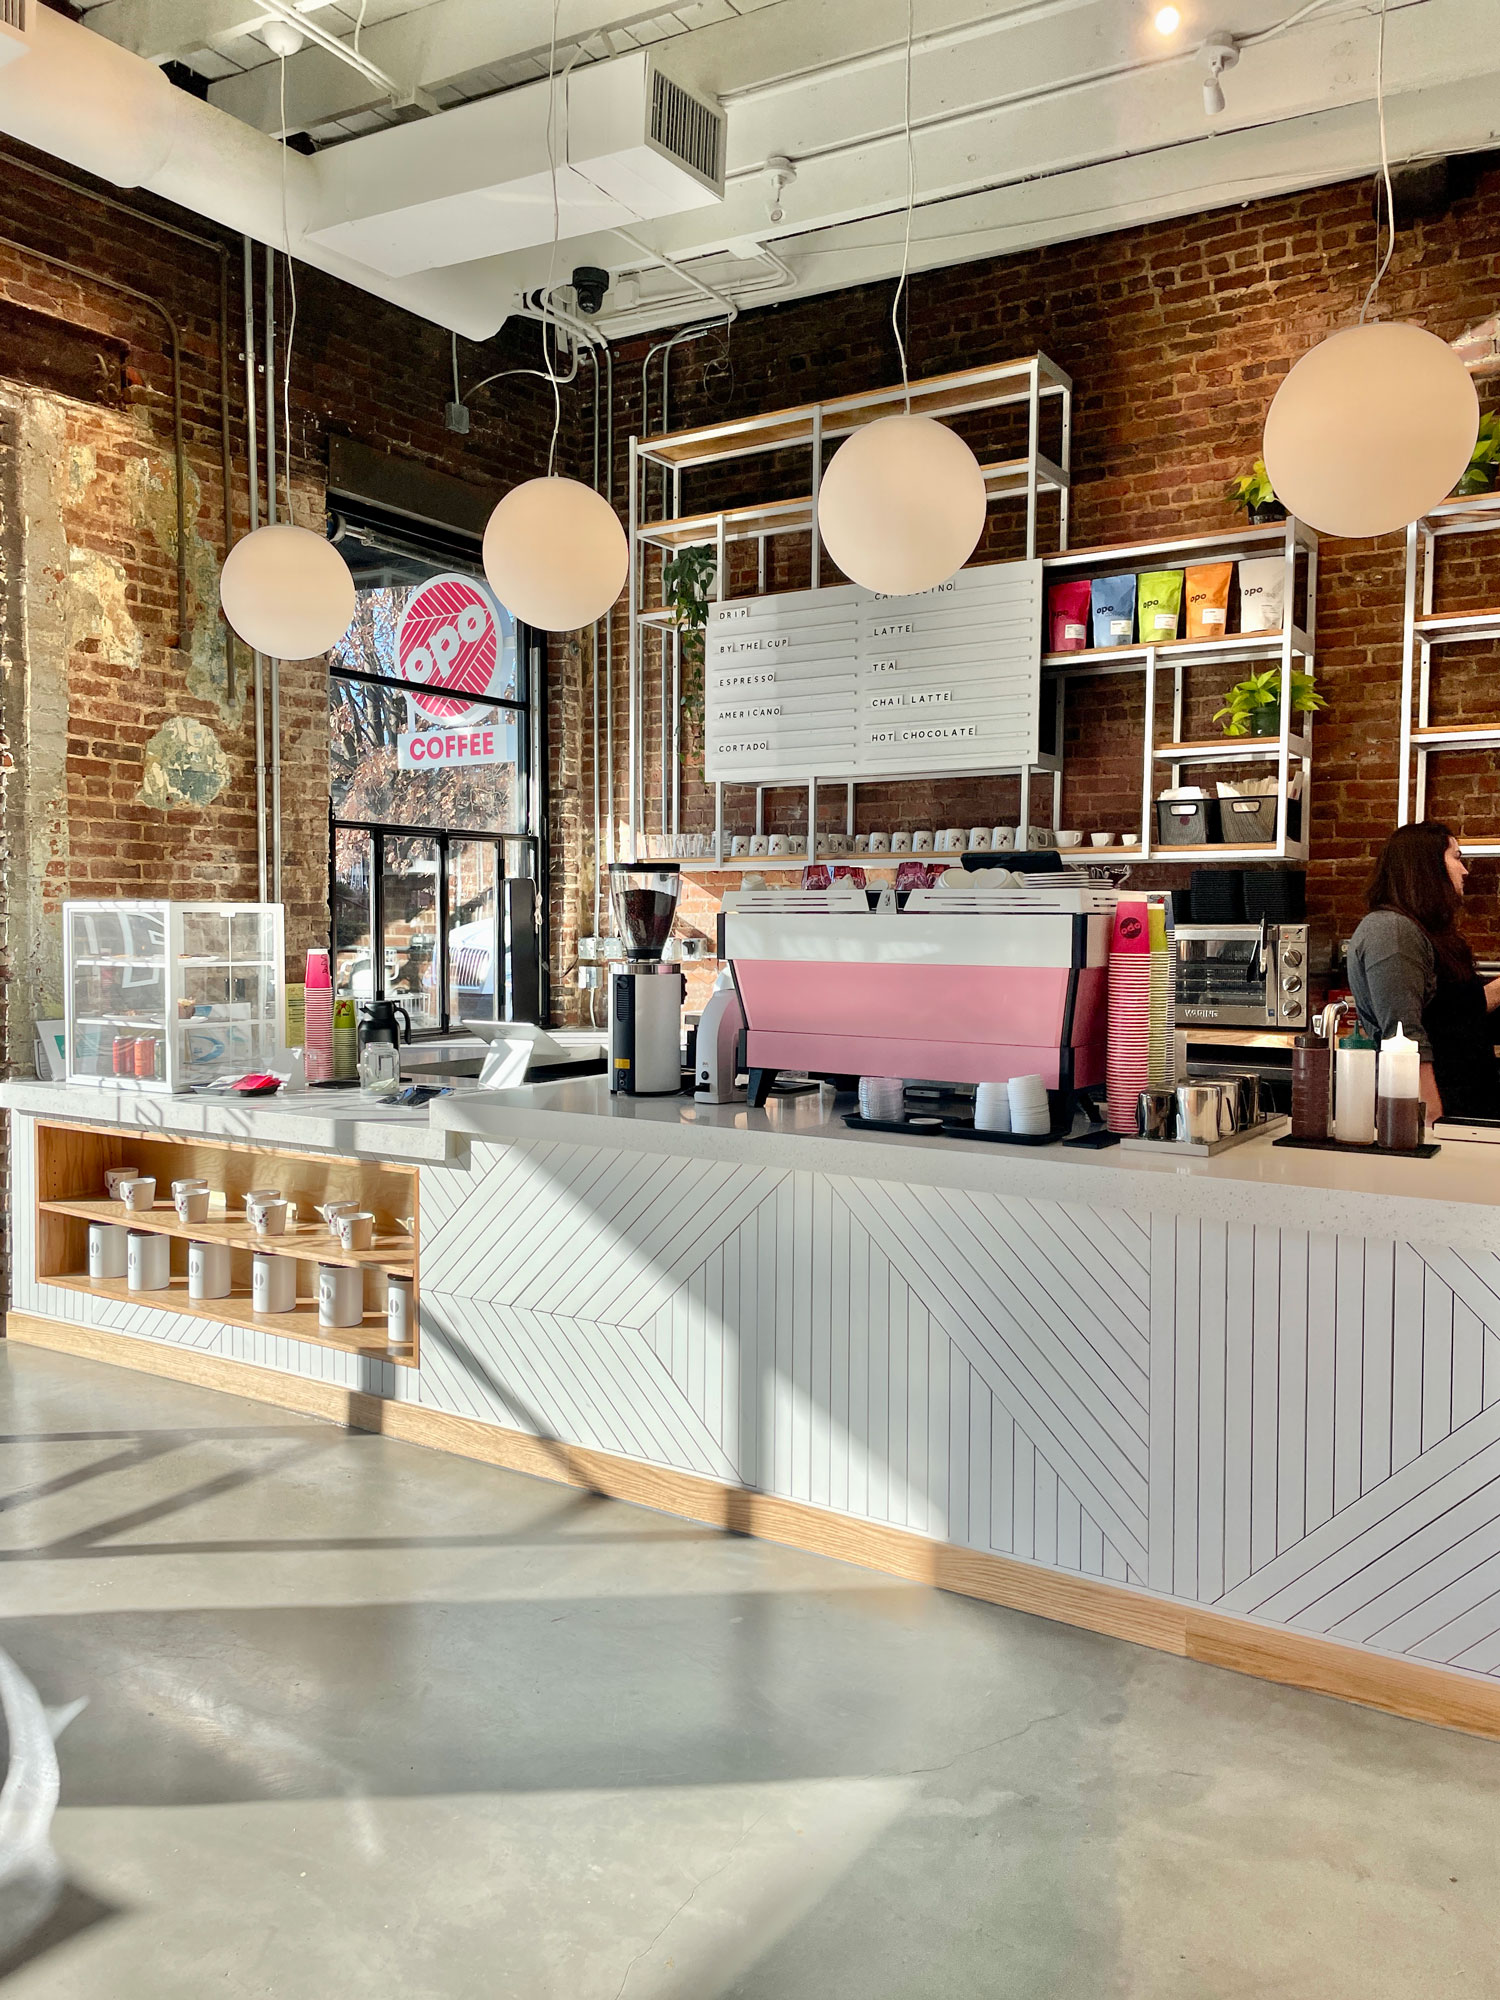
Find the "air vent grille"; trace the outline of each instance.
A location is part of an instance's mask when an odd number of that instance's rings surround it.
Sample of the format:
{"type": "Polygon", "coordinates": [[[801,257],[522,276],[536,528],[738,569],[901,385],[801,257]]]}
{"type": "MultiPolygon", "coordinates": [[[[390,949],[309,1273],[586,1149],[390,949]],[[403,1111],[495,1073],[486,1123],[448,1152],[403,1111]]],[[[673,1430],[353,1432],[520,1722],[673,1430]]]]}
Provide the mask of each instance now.
{"type": "Polygon", "coordinates": [[[652,69],[650,141],[716,190],[723,191],[724,114],[694,97],[660,70],[652,69]]]}
{"type": "Polygon", "coordinates": [[[0,26],[7,27],[25,35],[29,29],[27,19],[29,0],[0,0],[0,26]]]}

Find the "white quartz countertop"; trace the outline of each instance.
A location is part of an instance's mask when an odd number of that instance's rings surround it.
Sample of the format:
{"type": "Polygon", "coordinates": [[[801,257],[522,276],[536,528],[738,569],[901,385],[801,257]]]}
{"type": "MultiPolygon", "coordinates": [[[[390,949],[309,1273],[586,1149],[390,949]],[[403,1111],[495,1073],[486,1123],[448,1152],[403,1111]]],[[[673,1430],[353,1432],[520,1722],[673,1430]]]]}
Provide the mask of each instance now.
{"type": "Polygon", "coordinates": [[[456,1090],[419,1110],[370,1106],[351,1091],[249,1101],[128,1093],[20,1079],[0,1086],[0,1104],[14,1111],[149,1132],[192,1134],[416,1163],[453,1163],[473,1143],[555,1143],[619,1148],[774,1169],[849,1175],[1008,1196],[1117,1205],[1134,1212],[1442,1242],[1500,1252],[1500,1146],[1446,1140],[1431,1160],[1410,1160],[1278,1148],[1258,1138],[1207,1160],[1129,1150],[1010,1146],[942,1137],[897,1136],[851,1129],[828,1091],[774,1099],[761,1111],[739,1105],[701,1106],[688,1097],[649,1099],[611,1097],[606,1077],[588,1077],[502,1091],[456,1090]]]}

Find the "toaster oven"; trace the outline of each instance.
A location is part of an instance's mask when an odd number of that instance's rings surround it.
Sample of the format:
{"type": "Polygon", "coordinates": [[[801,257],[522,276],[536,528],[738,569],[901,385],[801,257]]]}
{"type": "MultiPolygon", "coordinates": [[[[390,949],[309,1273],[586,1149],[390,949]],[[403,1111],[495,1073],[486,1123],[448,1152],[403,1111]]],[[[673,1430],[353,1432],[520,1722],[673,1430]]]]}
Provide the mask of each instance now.
{"type": "Polygon", "coordinates": [[[1308,927],[1304,924],[1180,924],[1175,926],[1176,982],[1174,1015],[1176,1024],[1208,1023],[1228,1026],[1305,1028],[1308,1020],[1308,927]]]}

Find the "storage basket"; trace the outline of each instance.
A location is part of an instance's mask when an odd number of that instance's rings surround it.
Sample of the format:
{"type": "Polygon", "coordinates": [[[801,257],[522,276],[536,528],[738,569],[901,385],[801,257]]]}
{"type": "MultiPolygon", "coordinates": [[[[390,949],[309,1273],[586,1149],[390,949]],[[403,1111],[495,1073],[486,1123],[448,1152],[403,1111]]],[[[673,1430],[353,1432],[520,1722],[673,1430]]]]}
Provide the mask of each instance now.
{"type": "Polygon", "coordinates": [[[1155,805],[1158,844],[1190,846],[1219,842],[1223,837],[1220,831],[1220,801],[1213,799],[1198,800],[1158,800],[1155,805]]]}
{"type": "MultiPolygon", "coordinates": [[[[1275,795],[1219,799],[1220,832],[1214,837],[1229,845],[1275,844],[1278,800],[1275,795]]],[[[1301,801],[1289,801],[1287,833],[1289,841],[1300,839],[1301,801]]]]}

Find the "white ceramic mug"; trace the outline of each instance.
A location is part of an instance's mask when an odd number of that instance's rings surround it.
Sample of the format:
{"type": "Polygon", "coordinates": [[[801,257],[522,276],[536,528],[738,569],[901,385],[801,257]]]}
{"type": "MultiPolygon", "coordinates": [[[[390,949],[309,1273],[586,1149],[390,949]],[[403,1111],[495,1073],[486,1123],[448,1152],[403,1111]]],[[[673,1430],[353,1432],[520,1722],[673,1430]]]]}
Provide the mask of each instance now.
{"type": "Polygon", "coordinates": [[[868,853],[870,849],[870,842],[871,836],[867,833],[858,833],[854,836],[853,849],[854,853],[868,853]]]}
{"type": "Polygon", "coordinates": [[[156,1185],[154,1177],[140,1176],[120,1183],[117,1191],[119,1198],[128,1212],[135,1213],[149,1212],[154,1206],[156,1185]]]}
{"type": "Polygon", "coordinates": [[[890,839],[890,852],[895,853],[903,853],[912,851],[913,837],[909,831],[899,830],[892,833],[890,839]]]}
{"type": "Polygon", "coordinates": [[[288,1203],[279,1197],[270,1198],[255,1196],[247,1201],[247,1210],[252,1228],[258,1237],[281,1236],[286,1233],[288,1221],[288,1203]]]}
{"type": "Polygon", "coordinates": [[[967,845],[970,850],[982,852],[989,851],[991,847],[991,831],[988,827],[976,826],[968,830],[967,845]]]}
{"type": "Polygon", "coordinates": [[[871,831],[869,838],[869,853],[885,853],[890,851],[890,835],[882,830],[871,831]]]}
{"type": "Polygon", "coordinates": [[[387,1342],[391,1348],[406,1348],[411,1346],[415,1335],[416,1310],[413,1280],[401,1274],[391,1273],[387,1275],[387,1342]]]}
{"type": "Polygon", "coordinates": [[[206,1186],[185,1186],[174,1184],[173,1204],[179,1221],[185,1223],[199,1223],[207,1221],[209,1213],[210,1195],[206,1186]]]}
{"type": "Polygon", "coordinates": [[[362,1268],[321,1264],[318,1268],[318,1318],[320,1326],[346,1329],[360,1326],[364,1315],[364,1273],[362,1268]]]}
{"type": "Polygon", "coordinates": [[[190,1299],[203,1300],[227,1297],[231,1290],[231,1262],[229,1246],[222,1243],[193,1240],[188,1245],[188,1290],[190,1299]]]}
{"type": "Polygon", "coordinates": [[[127,1246],[127,1283],[130,1290],[164,1290],[170,1285],[170,1238],[145,1232],[129,1231],[127,1246]]]}
{"type": "Polygon", "coordinates": [[[293,1310],[296,1304],[297,1267],[295,1261],[289,1258],[262,1253],[255,1255],[252,1261],[252,1307],[254,1311],[264,1313],[284,1313],[293,1310]]]}
{"type": "Polygon", "coordinates": [[[748,850],[749,856],[764,856],[768,850],[768,836],[763,833],[758,833],[750,836],[748,850]]]}
{"type": "Polygon", "coordinates": [[[789,851],[789,843],[788,836],[781,834],[773,834],[769,836],[767,851],[769,855],[778,856],[785,856],[789,851]]]}
{"type": "Polygon", "coordinates": [[[991,851],[1009,851],[1014,849],[1017,828],[1009,826],[996,826],[991,828],[989,844],[991,851]]]}
{"type": "Polygon", "coordinates": [[[914,831],[911,836],[911,851],[915,853],[933,851],[934,841],[934,836],[931,830],[925,829],[914,831]]]}
{"type": "Polygon", "coordinates": [[[90,1223],[88,1239],[88,1274],[91,1280],[116,1280],[127,1276],[127,1240],[129,1232],[123,1225],[104,1223],[90,1223]]]}
{"type": "Polygon", "coordinates": [[[731,837],[730,854],[735,857],[744,857],[749,851],[749,837],[744,835],[735,835],[731,837]]]}
{"type": "Polygon", "coordinates": [[[140,1169],[136,1166],[125,1166],[106,1170],[104,1177],[107,1197],[111,1199],[121,1199],[120,1190],[123,1184],[140,1177],[140,1169]]]}
{"type": "Polygon", "coordinates": [[[1115,836],[1110,832],[1095,831],[1090,833],[1090,844],[1096,848],[1104,848],[1115,844],[1115,836]]]}
{"type": "Polygon", "coordinates": [[[338,1216],[334,1226],[341,1248],[346,1252],[371,1249],[373,1242],[375,1216],[369,1211],[350,1211],[338,1216]]]}
{"type": "Polygon", "coordinates": [[[340,1215],[357,1212],[361,1204],[354,1200],[336,1200],[315,1206],[315,1212],[323,1221],[330,1234],[336,1232],[337,1219],[340,1215]]]}

